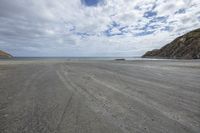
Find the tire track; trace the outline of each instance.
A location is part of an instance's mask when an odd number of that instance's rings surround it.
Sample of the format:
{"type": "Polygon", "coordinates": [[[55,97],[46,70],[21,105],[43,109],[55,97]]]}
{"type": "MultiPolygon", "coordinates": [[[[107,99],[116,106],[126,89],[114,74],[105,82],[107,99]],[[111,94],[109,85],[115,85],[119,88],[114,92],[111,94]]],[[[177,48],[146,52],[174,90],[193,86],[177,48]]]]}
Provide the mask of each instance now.
{"type": "MultiPolygon", "coordinates": [[[[80,86],[77,84],[73,83],[73,80],[70,79],[69,72],[74,72],[73,70],[68,67],[70,66],[62,66],[62,75],[59,71],[58,74],[59,76],[63,82],[67,87],[70,84],[72,91],[74,91],[74,93],[80,96],[84,96],[86,99],[86,104],[91,105],[88,107],[94,111],[96,110],[100,111],[103,116],[104,120],[106,118],[108,122],[113,122],[109,124],[114,124],[114,126],[119,127],[124,133],[128,133],[130,132],[126,129],[126,125],[121,121],[119,123],[119,119],[114,118],[111,112],[107,111],[109,110],[105,108],[106,106],[106,104],[108,104],[108,100],[107,102],[103,101],[102,100],[101,98],[97,97],[91,93],[85,88],[80,86]]],[[[77,128],[74,130],[78,132],[78,128],[77,128]]],[[[77,113],[76,116],[76,120],[78,120],[77,117],[77,113]]],[[[108,108],[110,105],[107,106],[108,108]]],[[[76,122],[77,124],[77,121],[76,122]]]]}
{"type": "Polygon", "coordinates": [[[44,74],[44,73],[43,69],[39,69],[41,70],[34,72],[36,73],[31,73],[30,78],[26,78],[28,79],[24,82],[23,88],[18,92],[12,96],[12,101],[7,108],[7,110],[6,110],[8,114],[7,121],[9,123],[9,127],[6,127],[5,130],[9,131],[7,132],[17,129],[17,131],[22,131],[24,132],[26,128],[31,126],[32,125],[32,121],[34,117],[30,117],[31,116],[32,116],[34,110],[34,101],[32,101],[33,104],[29,104],[28,107],[25,103],[25,101],[23,102],[21,102],[21,98],[23,97],[27,97],[29,100],[32,97],[34,97],[34,93],[33,93],[35,89],[34,90],[34,85],[38,79],[40,79],[44,74]],[[12,112],[13,108],[17,108],[19,110],[16,110],[14,114],[12,112]],[[18,108],[20,107],[16,107],[20,105],[22,107],[18,108]],[[10,110],[11,112],[13,114],[10,114],[10,110]],[[29,116],[28,117],[24,117],[27,116],[29,116]],[[30,95],[31,97],[29,97],[30,95]]]}
{"type": "MultiPolygon", "coordinates": [[[[117,88],[111,85],[110,84],[96,78],[91,74],[86,73],[88,72],[82,72],[81,75],[77,74],[78,75],[81,77],[82,75],[86,76],[87,76],[90,81],[90,82],[94,82],[100,86],[103,86],[103,88],[107,88],[123,95],[128,98],[132,99],[136,101],[146,108],[147,110],[149,109],[154,112],[156,112],[173,121],[178,123],[184,127],[182,128],[189,129],[188,125],[186,124],[183,118],[179,116],[179,119],[177,119],[177,113],[175,112],[169,112],[167,108],[163,106],[161,106],[154,102],[150,101],[146,101],[145,97],[142,95],[138,93],[134,93],[129,91],[124,91],[126,92],[121,91],[120,88],[117,88]]],[[[73,86],[79,90],[81,94],[83,94],[82,91],[83,89],[89,96],[95,97],[95,101],[92,102],[95,102],[98,106],[98,104],[100,105],[98,108],[103,104],[105,105],[106,103],[110,105],[118,106],[120,105],[116,105],[113,103],[105,102],[104,100],[104,103],[100,97],[100,99],[94,95],[92,96],[92,92],[91,94],[84,86],[80,86],[77,84],[73,83],[73,86]],[[101,104],[98,103],[100,102],[101,104]]],[[[127,131],[126,130],[126,125],[121,124],[120,126],[124,129],[124,132],[129,132],[127,131]]],[[[71,84],[73,80],[72,81],[69,77],[68,80],[71,84]]],[[[77,71],[72,69],[69,71],[75,72],[77,71]]],[[[109,115],[107,115],[107,117],[112,116],[111,114],[109,115]]],[[[115,121],[116,120],[122,121],[119,119],[117,120],[115,117],[115,121]]],[[[112,73],[115,75],[116,75],[113,71],[112,73]]],[[[109,113],[107,110],[106,112],[109,114],[109,113]]],[[[105,108],[105,107],[106,106],[102,107],[105,108]]],[[[180,113],[179,115],[181,115],[180,113]]],[[[110,119],[112,119],[111,117],[110,119]]],[[[68,76],[68,73],[67,74],[68,76]]],[[[77,79],[78,81],[78,78],[77,79]]],[[[151,84],[152,86],[152,83],[151,84]]],[[[104,112],[105,114],[105,111],[104,112]]]]}
{"type": "Polygon", "coordinates": [[[64,108],[63,112],[59,121],[55,129],[55,133],[58,133],[60,129],[60,127],[64,119],[64,117],[71,102],[73,97],[73,94],[72,94],[67,102],[67,103],[64,108]]]}

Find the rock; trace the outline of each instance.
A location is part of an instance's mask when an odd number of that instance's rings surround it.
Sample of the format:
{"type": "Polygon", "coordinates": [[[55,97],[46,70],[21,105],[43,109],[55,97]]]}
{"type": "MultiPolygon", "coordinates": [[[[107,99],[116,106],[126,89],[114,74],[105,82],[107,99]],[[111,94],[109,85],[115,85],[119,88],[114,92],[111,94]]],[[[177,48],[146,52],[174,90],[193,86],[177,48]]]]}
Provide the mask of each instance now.
{"type": "Polygon", "coordinates": [[[5,52],[0,50],[0,58],[12,58],[13,56],[5,52]]]}
{"type": "Polygon", "coordinates": [[[118,58],[120,59],[115,59],[115,61],[125,61],[125,59],[123,58],[118,58]]]}
{"type": "Polygon", "coordinates": [[[160,58],[177,59],[200,59],[200,28],[195,30],[194,30],[186,34],[175,39],[175,40],[161,48],[162,49],[157,49],[150,51],[149,51],[142,56],[144,58],[160,58]]]}

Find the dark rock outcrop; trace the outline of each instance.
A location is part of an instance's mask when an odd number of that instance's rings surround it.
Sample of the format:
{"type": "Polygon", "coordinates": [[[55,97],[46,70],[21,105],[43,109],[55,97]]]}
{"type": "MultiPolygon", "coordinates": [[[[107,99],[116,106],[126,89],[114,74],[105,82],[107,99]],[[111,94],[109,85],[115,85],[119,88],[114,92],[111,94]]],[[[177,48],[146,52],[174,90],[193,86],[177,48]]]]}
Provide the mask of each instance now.
{"type": "Polygon", "coordinates": [[[0,58],[12,58],[13,56],[5,52],[0,50],[0,58]]]}
{"type": "Polygon", "coordinates": [[[177,59],[200,59],[200,29],[196,29],[196,30],[190,32],[186,34],[175,39],[175,40],[161,48],[162,49],[156,49],[148,52],[141,57],[146,58],[160,58],[177,59]]]}
{"type": "Polygon", "coordinates": [[[125,61],[127,59],[121,58],[117,59],[114,60],[116,61],[125,61]]]}

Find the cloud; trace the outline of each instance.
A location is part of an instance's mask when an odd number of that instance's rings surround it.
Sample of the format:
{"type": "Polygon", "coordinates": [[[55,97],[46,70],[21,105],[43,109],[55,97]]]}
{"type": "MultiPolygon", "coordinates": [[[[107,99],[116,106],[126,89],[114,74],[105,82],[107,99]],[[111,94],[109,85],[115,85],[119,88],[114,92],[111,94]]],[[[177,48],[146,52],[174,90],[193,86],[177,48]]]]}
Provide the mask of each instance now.
{"type": "Polygon", "coordinates": [[[16,56],[137,56],[141,55],[146,51],[151,49],[158,48],[173,40],[176,37],[186,32],[200,27],[200,4],[199,0],[158,0],[92,0],[40,0],[14,0],[10,1],[6,0],[0,0],[0,48],[7,51],[16,56]]]}

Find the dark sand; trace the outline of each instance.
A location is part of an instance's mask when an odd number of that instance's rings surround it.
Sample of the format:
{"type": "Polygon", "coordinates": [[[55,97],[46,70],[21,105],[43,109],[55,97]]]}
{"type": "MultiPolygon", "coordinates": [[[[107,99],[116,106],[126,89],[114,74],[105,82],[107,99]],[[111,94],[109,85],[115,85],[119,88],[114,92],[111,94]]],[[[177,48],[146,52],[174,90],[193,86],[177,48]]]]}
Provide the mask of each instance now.
{"type": "Polygon", "coordinates": [[[173,60],[153,61],[70,61],[36,60],[34,61],[0,61],[0,133],[200,133],[200,61],[171,61],[173,60]]]}

